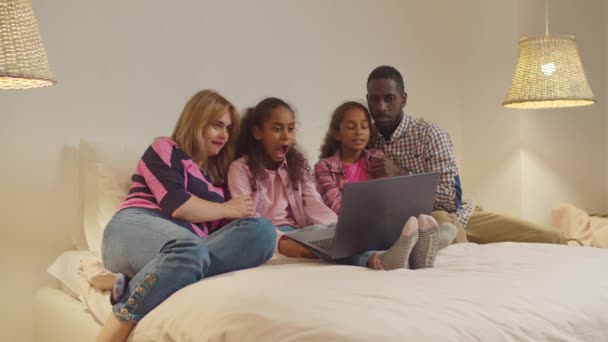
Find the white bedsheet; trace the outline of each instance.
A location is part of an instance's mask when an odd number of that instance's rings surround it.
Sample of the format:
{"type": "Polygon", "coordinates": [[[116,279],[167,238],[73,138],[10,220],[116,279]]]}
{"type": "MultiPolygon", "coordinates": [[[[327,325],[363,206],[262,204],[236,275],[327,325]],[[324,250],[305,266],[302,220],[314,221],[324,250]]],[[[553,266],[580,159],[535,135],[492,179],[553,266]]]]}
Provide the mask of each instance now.
{"type": "Polygon", "coordinates": [[[434,269],[418,270],[374,271],[358,267],[330,265],[320,262],[300,262],[277,260],[258,268],[214,277],[182,289],[146,316],[132,333],[132,341],[425,341],[608,341],[608,250],[591,248],[535,244],[500,243],[488,245],[458,244],[441,251],[434,269]]]}

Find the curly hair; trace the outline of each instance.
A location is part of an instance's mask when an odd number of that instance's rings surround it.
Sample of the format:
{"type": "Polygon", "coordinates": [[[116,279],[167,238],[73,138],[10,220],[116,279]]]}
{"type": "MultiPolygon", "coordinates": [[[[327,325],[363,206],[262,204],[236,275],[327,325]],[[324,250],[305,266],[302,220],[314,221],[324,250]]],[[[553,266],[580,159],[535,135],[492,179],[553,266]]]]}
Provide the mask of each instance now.
{"type": "MultiPolygon", "coordinates": [[[[237,143],[236,159],[246,155],[247,157],[246,163],[252,175],[250,181],[253,192],[257,191],[257,180],[267,177],[264,164],[268,159],[262,143],[254,137],[253,132],[254,126],[263,131],[265,122],[270,118],[273,110],[282,107],[295,114],[291,106],[279,98],[270,97],[261,101],[254,107],[248,108],[241,122],[241,128],[237,143]]],[[[285,157],[288,167],[288,175],[292,187],[297,190],[300,182],[311,176],[311,169],[305,156],[294,143],[289,149],[285,157]]]]}
{"type": "Polygon", "coordinates": [[[341,122],[347,112],[353,109],[359,109],[364,112],[370,126],[371,128],[371,117],[367,108],[361,103],[354,101],[348,101],[338,106],[333,112],[328,129],[323,140],[323,144],[320,149],[320,154],[319,158],[321,159],[330,157],[340,150],[340,141],[336,140],[335,136],[339,131],[341,122]]]}

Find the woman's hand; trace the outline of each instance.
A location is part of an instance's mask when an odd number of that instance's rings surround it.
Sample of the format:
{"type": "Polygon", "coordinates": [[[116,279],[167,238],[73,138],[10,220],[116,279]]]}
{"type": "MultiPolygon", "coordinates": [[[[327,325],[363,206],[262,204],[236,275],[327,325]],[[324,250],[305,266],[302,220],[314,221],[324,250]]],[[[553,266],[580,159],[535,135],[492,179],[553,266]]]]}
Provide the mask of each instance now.
{"type": "Polygon", "coordinates": [[[279,252],[284,255],[291,258],[304,258],[317,259],[318,257],[305,247],[294,241],[290,239],[283,239],[279,240],[278,249],[279,252]]]}
{"type": "Polygon", "coordinates": [[[249,216],[253,216],[253,203],[252,199],[250,195],[245,196],[237,197],[223,203],[223,207],[226,212],[225,218],[232,219],[237,219],[249,216]]]}

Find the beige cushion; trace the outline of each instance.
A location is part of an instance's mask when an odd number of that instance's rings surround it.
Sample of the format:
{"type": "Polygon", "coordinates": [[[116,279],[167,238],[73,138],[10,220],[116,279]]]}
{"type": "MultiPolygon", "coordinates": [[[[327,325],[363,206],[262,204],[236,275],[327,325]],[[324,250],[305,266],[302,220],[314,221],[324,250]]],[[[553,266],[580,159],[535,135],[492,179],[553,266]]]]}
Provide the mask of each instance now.
{"type": "Polygon", "coordinates": [[[579,240],[583,245],[602,248],[608,248],[608,218],[599,216],[593,216],[571,204],[564,203],[559,205],[552,210],[552,225],[564,232],[564,234],[572,238],[579,240]]]}
{"type": "Polygon", "coordinates": [[[83,224],[85,237],[89,249],[97,256],[101,257],[101,243],[105,227],[114,214],[126,195],[131,184],[130,179],[138,161],[147,147],[149,143],[104,143],[80,140],[80,155],[81,187],[83,203],[83,224]]]}

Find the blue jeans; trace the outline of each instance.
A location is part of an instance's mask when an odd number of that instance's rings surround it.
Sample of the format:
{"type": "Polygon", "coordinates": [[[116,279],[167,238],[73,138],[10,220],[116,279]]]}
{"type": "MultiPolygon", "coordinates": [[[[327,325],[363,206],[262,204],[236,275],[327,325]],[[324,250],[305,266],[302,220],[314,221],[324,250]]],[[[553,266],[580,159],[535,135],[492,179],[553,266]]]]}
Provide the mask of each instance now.
{"type": "Polygon", "coordinates": [[[116,213],[105,229],[102,244],[102,257],[105,267],[112,272],[121,273],[131,279],[125,289],[125,293],[113,307],[113,314],[120,320],[138,321],[172,294],[180,289],[207,277],[229,272],[258,266],[264,263],[272,257],[275,245],[276,233],[271,222],[262,218],[244,218],[230,223],[208,236],[200,238],[184,228],[164,218],[162,214],[151,210],[136,208],[127,208],[116,213]]]}
{"type": "MultiPolygon", "coordinates": [[[[376,251],[367,251],[360,254],[352,255],[354,256],[338,259],[330,260],[322,259],[330,262],[348,265],[367,267],[369,257],[376,251]]],[[[295,227],[287,225],[277,227],[278,231],[285,232],[310,230],[323,229],[328,228],[328,225],[316,224],[314,225],[307,226],[299,229],[295,227]]]]}

